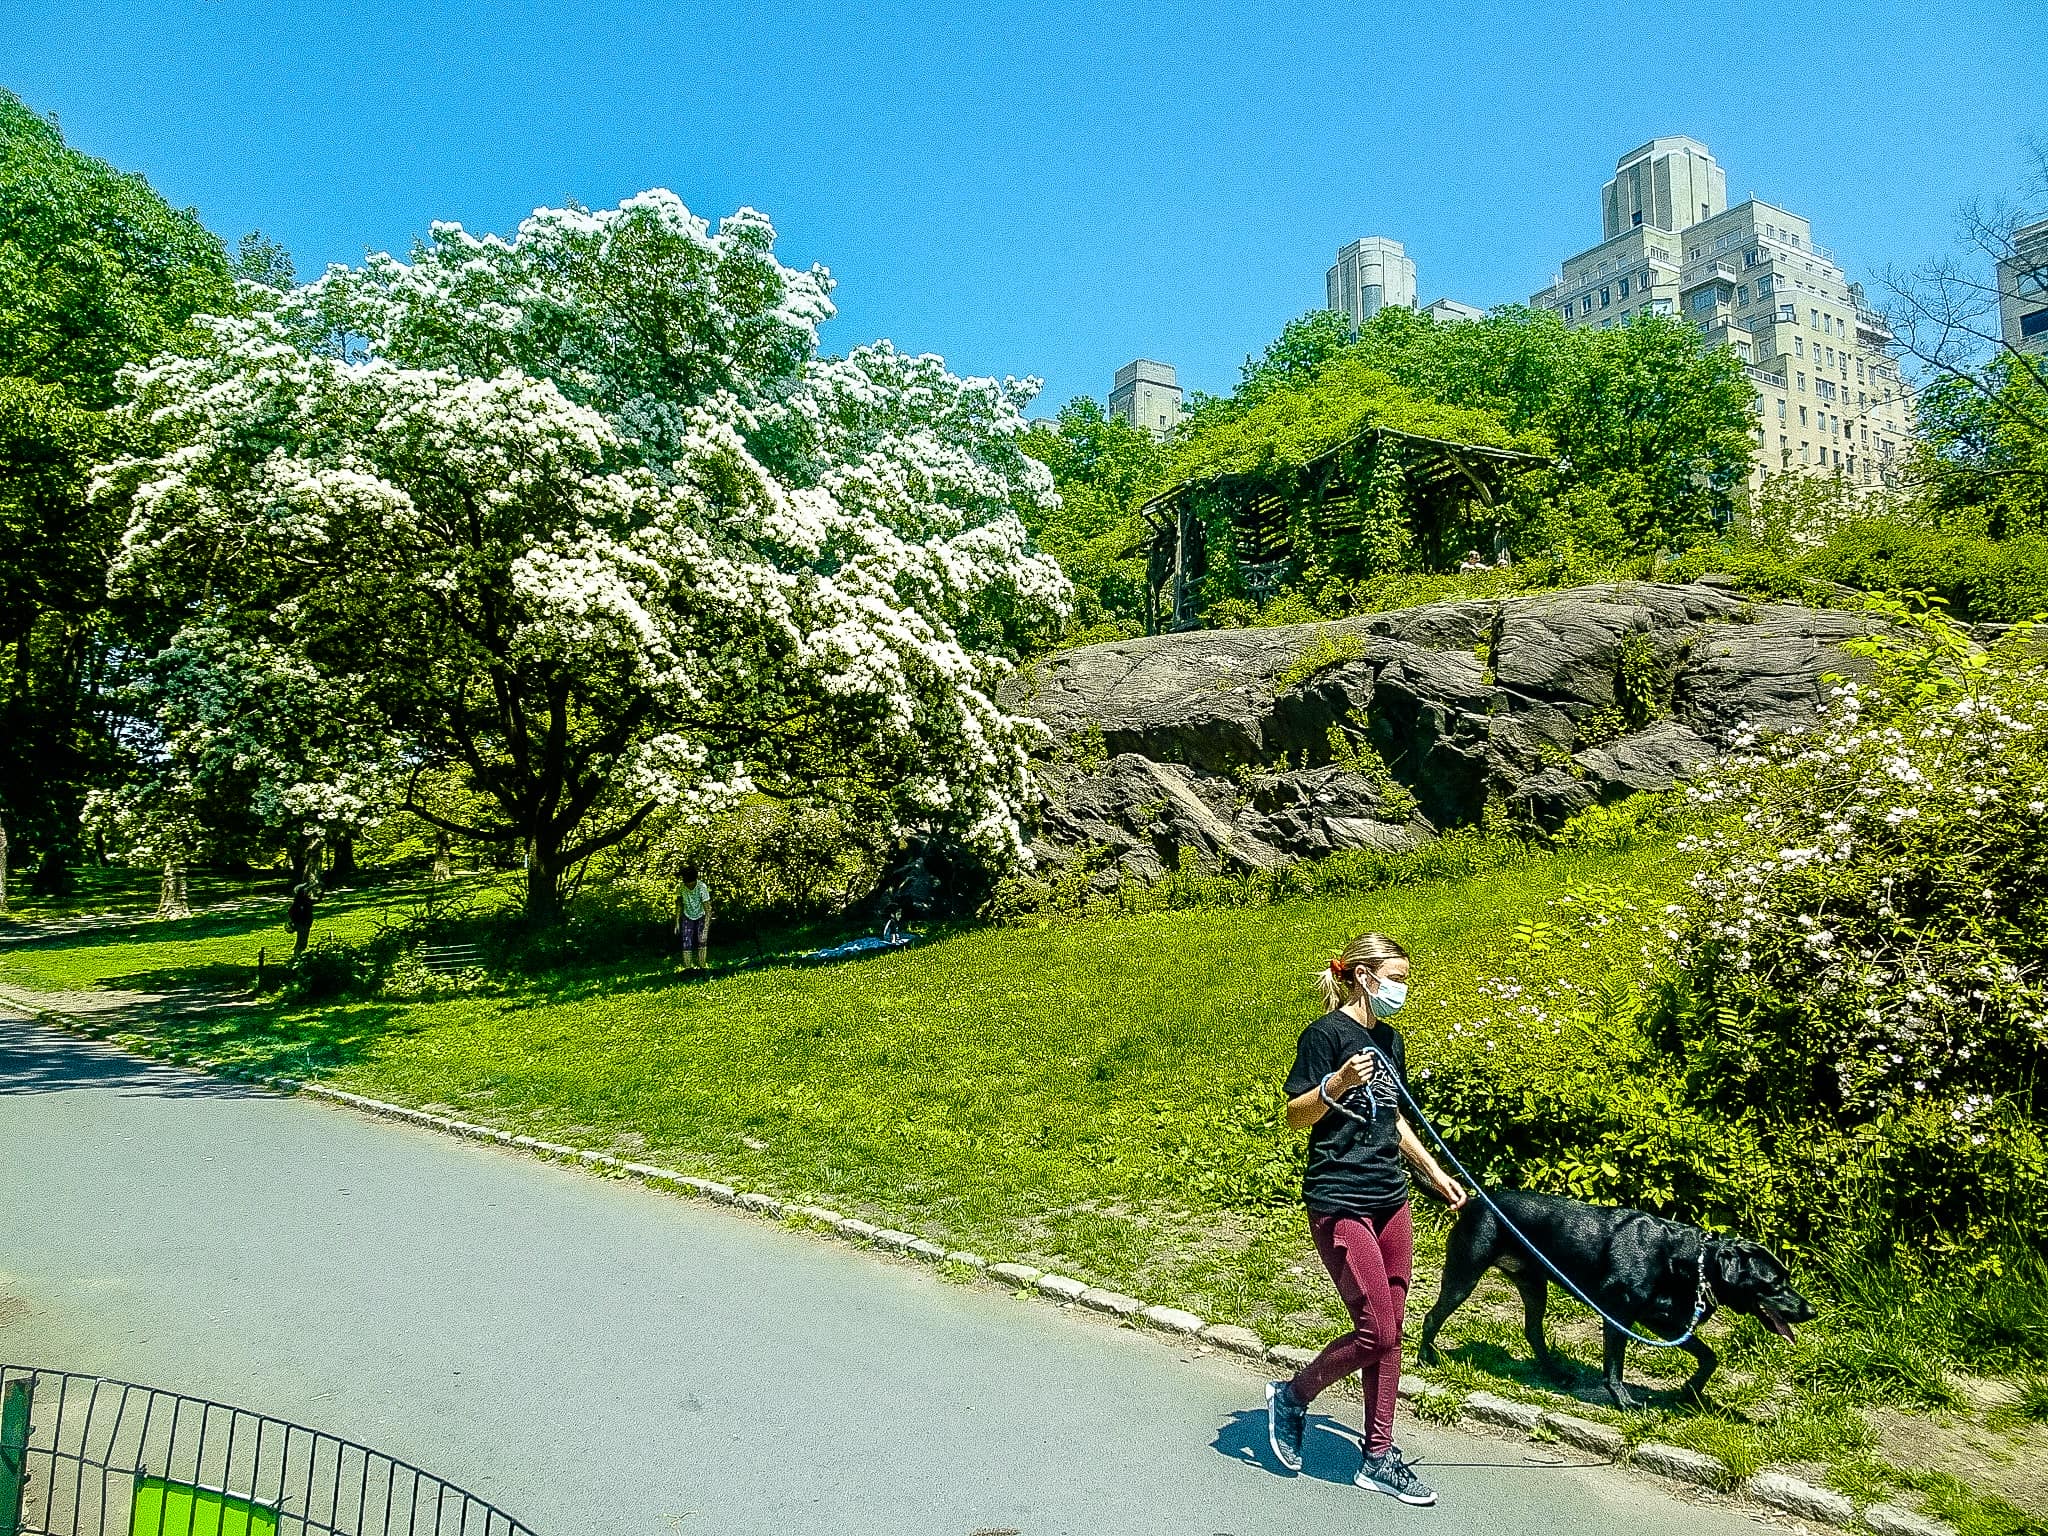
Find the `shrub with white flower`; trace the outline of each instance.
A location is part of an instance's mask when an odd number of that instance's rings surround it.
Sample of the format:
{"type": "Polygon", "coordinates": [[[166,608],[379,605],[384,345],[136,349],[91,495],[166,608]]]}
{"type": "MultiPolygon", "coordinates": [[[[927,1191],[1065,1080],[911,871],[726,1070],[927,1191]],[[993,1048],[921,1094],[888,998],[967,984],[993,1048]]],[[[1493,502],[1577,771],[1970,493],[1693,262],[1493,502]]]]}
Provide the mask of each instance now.
{"type": "MultiPolygon", "coordinates": [[[[1018,850],[1029,728],[995,706],[994,687],[1025,640],[1060,623],[1069,591],[1055,564],[1030,549],[1018,511],[1052,496],[1046,471],[1015,446],[1035,384],[965,379],[881,344],[835,360],[814,355],[830,279],[777,264],[767,220],[745,209],[712,230],[660,191],[605,212],[540,210],[508,242],[441,224],[408,263],[383,255],[234,317],[206,321],[215,343],[205,357],[162,359],[134,379],[137,415],[159,451],[114,465],[98,491],[129,510],[116,586],[162,612],[170,651],[208,633],[332,683],[349,731],[375,739],[366,756],[416,772],[458,768],[492,813],[461,824],[422,799],[416,812],[465,836],[524,845],[533,911],[557,906],[563,872],[668,807],[709,809],[746,791],[856,803],[872,820],[941,828],[995,854],[1018,850]]],[[[195,728],[240,729],[255,694],[225,707],[183,711],[195,728]]]]}
{"type": "Polygon", "coordinates": [[[1877,665],[1871,682],[1840,681],[1814,731],[1768,741],[1726,760],[1692,795],[1725,815],[1700,849],[1706,856],[1676,948],[1686,996],[1670,1014],[1687,1041],[1688,1068],[1722,1103],[1778,1112],[1806,1104],[1855,1124],[1938,1095],[1999,1094],[2038,1113],[2048,1052],[2048,829],[2048,685],[2033,635],[2022,629],[1985,651],[1940,616],[1893,610],[1894,630],[1864,646],[1877,665]]]}

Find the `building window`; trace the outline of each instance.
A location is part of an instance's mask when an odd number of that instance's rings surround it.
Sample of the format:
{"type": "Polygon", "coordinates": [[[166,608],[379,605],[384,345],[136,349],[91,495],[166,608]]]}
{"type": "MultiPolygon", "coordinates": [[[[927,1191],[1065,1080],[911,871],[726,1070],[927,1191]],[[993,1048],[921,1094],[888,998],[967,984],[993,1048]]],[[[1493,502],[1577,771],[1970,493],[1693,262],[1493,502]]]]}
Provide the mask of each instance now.
{"type": "Polygon", "coordinates": [[[1738,284],[1736,290],[1736,302],[1739,307],[1746,307],[1750,301],[1750,292],[1747,284],[1738,284]]]}
{"type": "Polygon", "coordinates": [[[1618,286],[1619,296],[1625,300],[1630,295],[1630,277],[1622,276],[1619,280],[1618,286]]]}
{"type": "Polygon", "coordinates": [[[1647,291],[1654,286],[1652,270],[1645,268],[1639,275],[1638,285],[1640,290],[1647,291]]]}
{"type": "Polygon", "coordinates": [[[1805,426],[1809,424],[1808,411],[1808,407],[1801,405],[1799,408],[1799,418],[1801,426],[1805,426]]]}
{"type": "Polygon", "coordinates": [[[1777,415],[1781,421],[1785,419],[1787,414],[1787,402],[1783,397],[1777,399],[1777,415]]]}
{"type": "Polygon", "coordinates": [[[1818,309],[1810,309],[1810,328],[1818,330],[1820,327],[1820,317],[1818,309]]]}
{"type": "Polygon", "coordinates": [[[1803,337],[1795,335],[1794,340],[1795,355],[1803,359],[1804,355],[1803,342],[1803,337]]]}
{"type": "Polygon", "coordinates": [[[1744,251],[1744,263],[1746,267],[1753,267],[1759,262],[1759,251],[1754,247],[1750,247],[1744,251]]]}
{"type": "Polygon", "coordinates": [[[1806,376],[1803,371],[1796,374],[1798,391],[1802,392],[1806,392],[1806,376]]]}
{"type": "Polygon", "coordinates": [[[1572,313],[1572,307],[1568,301],[1558,312],[1569,321],[1572,313]]]}
{"type": "Polygon", "coordinates": [[[1640,226],[1643,221],[1643,213],[1639,210],[1635,210],[1632,215],[1632,226],[1640,226]]]}
{"type": "Polygon", "coordinates": [[[1590,292],[1581,297],[1581,315],[1591,314],[1593,302],[1593,298],[1590,292]]]}
{"type": "Polygon", "coordinates": [[[1600,304],[1603,309],[1610,306],[1611,298],[1611,291],[1609,287],[1603,286],[1600,290],[1600,304]]]}
{"type": "Polygon", "coordinates": [[[1792,304],[1787,303],[1779,305],[1777,315],[1778,321],[1785,323],[1796,323],[1796,307],[1792,304]]]}
{"type": "Polygon", "coordinates": [[[1773,291],[1773,277],[1767,273],[1759,276],[1756,281],[1756,294],[1760,300],[1769,297],[1773,291]]]}
{"type": "Polygon", "coordinates": [[[2029,338],[2048,334],[2048,308],[2022,314],[2019,318],[2019,327],[2022,337],[2029,338]]]}
{"type": "Polygon", "coordinates": [[[1801,463],[1811,463],[1810,442],[1803,440],[1801,446],[1801,463]]]}

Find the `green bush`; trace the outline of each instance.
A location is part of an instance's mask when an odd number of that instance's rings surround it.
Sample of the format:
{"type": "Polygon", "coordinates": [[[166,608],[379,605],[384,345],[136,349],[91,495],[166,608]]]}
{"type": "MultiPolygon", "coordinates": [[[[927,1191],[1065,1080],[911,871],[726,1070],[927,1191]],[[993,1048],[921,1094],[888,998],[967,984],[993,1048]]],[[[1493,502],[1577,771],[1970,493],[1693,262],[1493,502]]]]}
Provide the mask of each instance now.
{"type": "Polygon", "coordinates": [[[362,949],[329,937],[321,937],[285,963],[279,990],[282,998],[290,1002],[309,1002],[333,999],[355,991],[364,981],[367,968],[362,949]]]}
{"type": "Polygon", "coordinates": [[[2017,622],[2048,613],[2048,537],[2037,535],[2000,540],[1974,534],[1937,532],[1890,520],[1860,520],[1845,525],[1798,563],[1810,576],[1880,593],[1919,593],[1940,599],[1956,617],[1973,622],[2017,622]]]}

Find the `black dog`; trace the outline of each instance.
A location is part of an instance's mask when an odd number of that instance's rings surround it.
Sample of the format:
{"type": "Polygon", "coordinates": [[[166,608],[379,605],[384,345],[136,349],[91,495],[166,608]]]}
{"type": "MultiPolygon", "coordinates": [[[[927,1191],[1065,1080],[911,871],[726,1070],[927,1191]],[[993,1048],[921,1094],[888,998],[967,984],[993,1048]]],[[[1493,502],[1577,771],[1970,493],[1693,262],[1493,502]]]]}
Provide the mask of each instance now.
{"type": "MultiPolygon", "coordinates": [[[[1583,1292],[1614,1318],[1653,1337],[1675,1338],[1692,1323],[1698,1307],[1700,1324],[1720,1305],[1754,1317],[1785,1339],[1793,1338],[1792,1325],[1812,1319],[1813,1306],[1793,1288],[1784,1264],[1754,1242],[1713,1236],[1693,1227],[1627,1209],[1596,1207],[1562,1197],[1500,1190],[1491,1195],[1511,1222],[1583,1292]]],[[[1555,1375],[1559,1370],[1544,1338],[1543,1323],[1552,1275],[1482,1202],[1475,1198],[1460,1212],[1449,1237],[1440,1293],[1424,1320],[1418,1348],[1423,1363],[1436,1362],[1435,1336],[1448,1316],[1466,1300],[1488,1268],[1498,1268],[1514,1282],[1524,1302],[1526,1334],[1540,1367],[1555,1375]]],[[[1604,1383],[1619,1409],[1637,1406],[1622,1379],[1627,1336],[1608,1323],[1604,1327],[1604,1383]]],[[[1714,1351],[1696,1336],[1683,1346],[1698,1364],[1680,1393],[1697,1399],[1719,1363],[1714,1351]]]]}

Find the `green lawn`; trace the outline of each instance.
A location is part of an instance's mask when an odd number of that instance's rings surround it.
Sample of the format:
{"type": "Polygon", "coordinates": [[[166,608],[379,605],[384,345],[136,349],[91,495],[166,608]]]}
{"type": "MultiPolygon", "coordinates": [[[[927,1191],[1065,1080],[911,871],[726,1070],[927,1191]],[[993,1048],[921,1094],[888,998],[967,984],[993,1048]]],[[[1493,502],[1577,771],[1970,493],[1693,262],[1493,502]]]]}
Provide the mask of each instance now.
{"type": "MultiPolygon", "coordinates": [[[[222,1058],[708,1175],[905,1229],[994,1258],[1029,1262],[1298,1343],[1320,1342],[1341,1324],[1341,1311],[1305,1237],[1292,1160],[1299,1139],[1278,1123],[1278,1093],[1298,1032],[1318,1011],[1313,978],[1344,938],[1369,927],[1396,934],[1415,955],[1415,989],[1402,1019],[1414,1072],[1454,1046],[1450,1031],[1482,1010],[1480,987],[1497,977],[1536,991],[1634,964],[1596,920],[1602,892],[1659,904],[1686,871],[1668,847],[1617,853],[1539,855],[1490,875],[1261,908],[1215,908],[958,932],[898,953],[827,967],[771,965],[688,982],[657,957],[515,977],[489,993],[431,1001],[372,1000],[138,1021],[135,1043],[162,1053],[222,1058]]],[[[1786,1354],[1750,1324],[1713,1325],[1730,1358],[1717,1414],[1661,1411],[1630,1421],[1628,1431],[1710,1448],[1741,1466],[1806,1459],[1832,1460],[1866,1482],[1884,1474],[1850,1405],[1839,1396],[1782,1395],[1786,1354]]],[[[0,983],[47,988],[219,983],[246,989],[258,945],[288,953],[279,907],[0,950],[0,983]]],[[[1537,1390],[1506,1284],[1490,1282],[1446,1330],[1449,1382],[1520,1394],[1537,1390]]],[[[416,897],[394,888],[324,902],[321,931],[358,940],[403,917],[416,897]]],[[[1589,1319],[1564,1303],[1553,1308],[1553,1333],[1590,1385],[1599,1351],[1589,1319]]],[[[1432,1299],[1444,1221],[1424,1205],[1415,1311],[1432,1299]]],[[[1955,1495],[1948,1507],[1974,1532],[2018,1531],[2010,1510],[1955,1495]]],[[[1573,1048],[1547,1030],[1504,1036],[1496,1025],[1492,1049],[1554,1051],[1573,1048]]],[[[1688,1363],[1637,1349],[1631,1374],[1669,1384],[1688,1363]]]]}

